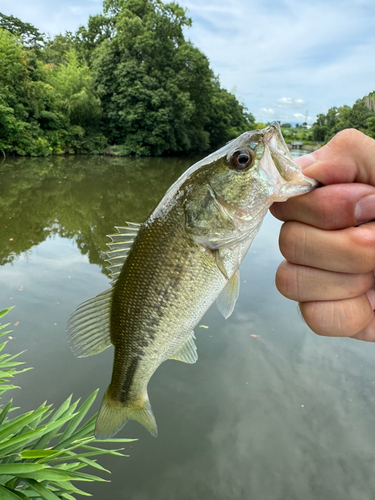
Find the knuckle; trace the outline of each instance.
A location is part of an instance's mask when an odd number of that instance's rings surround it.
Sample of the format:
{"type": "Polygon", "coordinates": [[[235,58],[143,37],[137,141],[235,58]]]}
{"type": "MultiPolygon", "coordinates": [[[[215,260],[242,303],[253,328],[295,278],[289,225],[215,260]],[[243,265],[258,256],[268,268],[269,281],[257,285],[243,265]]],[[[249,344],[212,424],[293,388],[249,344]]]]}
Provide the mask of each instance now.
{"type": "Polygon", "coordinates": [[[303,247],[305,237],[304,232],[304,226],[306,225],[294,221],[290,221],[283,224],[280,232],[279,243],[280,251],[287,261],[296,263],[298,257],[301,252],[301,244],[303,247]]]}
{"type": "Polygon", "coordinates": [[[355,297],[360,295],[366,292],[374,286],[374,274],[371,270],[370,272],[353,275],[348,274],[347,278],[343,284],[343,288],[348,290],[348,297],[355,297]]]}
{"type": "Polygon", "coordinates": [[[300,311],[304,320],[309,328],[315,333],[319,335],[327,335],[326,331],[320,326],[321,320],[321,316],[320,311],[318,311],[319,307],[319,303],[314,301],[312,302],[303,302],[299,304],[300,311]]]}
{"type": "Polygon", "coordinates": [[[331,229],[334,224],[334,217],[337,213],[337,209],[335,201],[332,197],[326,197],[323,201],[320,206],[320,226],[324,229],[331,229]]]}
{"type": "Polygon", "coordinates": [[[344,146],[350,148],[353,146],[358,144],[358,141],[362,141],[366,136],[361,132],[353,128],[348,128],[350,129],[345,129],[337,133],[333,138],[331,142],[336,145],[340,146],[344,146]]]}
{"type": "Polygon", "coordinates": [[[375,224],[365,224],[361,226],[347,229],[348,240],[348,248],[351,249],[353,260],[355,259],[359,267],[357,272],[367,272],[375,268],[375,224]]]}
{"type": "Polygon", "coordinates": [[[297,286],[296,271],[295,266],[291,265],[287,261],[283,261],[279,266],[276,273],[276,281],[275,279],[276,286],[279,292],[286,297],[293,300],[297,300],[296,297],[297,293],[296,286],[297,286]]]}

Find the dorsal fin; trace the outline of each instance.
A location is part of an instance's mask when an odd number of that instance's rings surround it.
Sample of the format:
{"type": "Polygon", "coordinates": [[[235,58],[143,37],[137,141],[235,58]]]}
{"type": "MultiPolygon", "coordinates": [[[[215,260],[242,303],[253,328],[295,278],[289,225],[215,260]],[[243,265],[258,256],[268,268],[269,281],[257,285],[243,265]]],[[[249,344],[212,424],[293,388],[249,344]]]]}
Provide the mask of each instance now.
{"type": "Polygon", "coordinates": [[[105,254],[109,257],[105,260],[110,263],[106,268],[110,270],[112,282],[111,282],[112,286],[116,281],[121,271],[123,265],[126,259],[130,249],[139,231],[141,224],[136,223],[126,222],[127,226],[115,226],[119,234],[108,235],[112,242],[107,244],[111,250],[105,254]]]}

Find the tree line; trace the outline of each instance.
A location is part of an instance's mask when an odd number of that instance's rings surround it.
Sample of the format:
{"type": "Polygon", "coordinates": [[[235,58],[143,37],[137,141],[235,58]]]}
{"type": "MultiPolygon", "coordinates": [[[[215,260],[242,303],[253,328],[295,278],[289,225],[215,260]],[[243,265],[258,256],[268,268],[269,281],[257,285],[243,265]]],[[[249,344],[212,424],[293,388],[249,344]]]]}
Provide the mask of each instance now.
{"type": "Polygon", "coordinates": [[[281,123],[281,129],[286,142],[300,141],[304,144],[311,144],[327,143],[336,134],[342,130],[349,128],[355,128],[375,139],[375,91],[367,96],[358,100],[351,106],[346,105],[339,107],[331,107],[326,114],[319,114],[310,128],[306,122],[301,125],[297,124],[293,127],[288,123],[281,123]]]}
{"type": "Polygon", "coordinates": [[[327,114],[319,114],[311,129],[312,140],[319,142],[328,142],[334,135],[342,130],[349,128],[355,128],[375,139],[375,91],[367,96],[355,102],[352,107],[346,105],[339,107],[333,107],[328,110],[327,114]]]}
{"type": "Polygon", "coordinates": [[[66,153],[99,153],[108,152],[119,155],[159,156],[191,153],[217,148],[246,130],[255,129],[254,117],[234,95],[223,88],[210,67],[207,57],[184,36],[184,29],[192,23],[185,10],[175,3],[164,4],[159,0],[104,0],[102,13],[89,17],[87,24],[76,31],[49,37],[30,24],[14,17],[0,14],[0,150],[5,154],[43,156],[66,153]]]}

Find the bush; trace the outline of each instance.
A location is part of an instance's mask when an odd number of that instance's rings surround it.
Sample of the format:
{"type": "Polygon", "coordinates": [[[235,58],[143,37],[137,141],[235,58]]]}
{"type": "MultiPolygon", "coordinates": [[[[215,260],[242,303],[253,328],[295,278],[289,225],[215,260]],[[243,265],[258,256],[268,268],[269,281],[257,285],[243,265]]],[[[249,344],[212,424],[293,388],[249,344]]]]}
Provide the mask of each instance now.
{"type": "MultiPolygon", "coordinates": [[[[108,472],[93,459],[97,455],[108,454],[122,456],[121,449],[111,450],[98,447],[96,443],[120,443],[134,441],[130,439],[95,440],[93,433],[96,414],[82,425],[81,423],[90,409],[96,397],[97,390],[79,406],[79,400],[73,402],[70,396],[56,411],[44,403],[38,409],[9,418],[10,413],[17,409],[12,406],[12,399],[0,412],[0,500],[28,500],[29,498],[51,500],[75,500],[75,494],[88,495],[71,483],[77,481],[105,481],[98,476],[81,472],[81,468],[88,467],[108,472]]],[[[11,378],[30,369],[19,369],[23,363],[15,360],[19,355],[0,354],[0,394],[18,387],[8,382],[11,378]]],[[[0,325],[0,337],[11,332],[3,330],[10,324],[0,325]]],[[[0,311],[0,318],[6,315],[11,308],[0,311]]],[[[5,348],[7,341],[0,344],[0,353],[5,348]]]]}

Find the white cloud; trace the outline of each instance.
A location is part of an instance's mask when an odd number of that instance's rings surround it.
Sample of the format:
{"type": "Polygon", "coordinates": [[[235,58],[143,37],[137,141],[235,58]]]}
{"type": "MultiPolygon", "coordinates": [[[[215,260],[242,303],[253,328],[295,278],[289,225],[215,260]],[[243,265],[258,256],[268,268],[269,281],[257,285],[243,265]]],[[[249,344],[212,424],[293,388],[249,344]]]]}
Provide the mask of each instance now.
{"type": "Polygon", "coordinates": [[[301,99],[295,99],[288,97],[283,97],[277,100],[279,106],[293,106],[300,105],[305,103],[305,101],[301,99]]]}
{"type": "Polygon", "coordinates": [[[260,114],[267,115],[274,115],[275,112],[274,111],[272,108],[261,108],[259,111],[260,114]]]}

